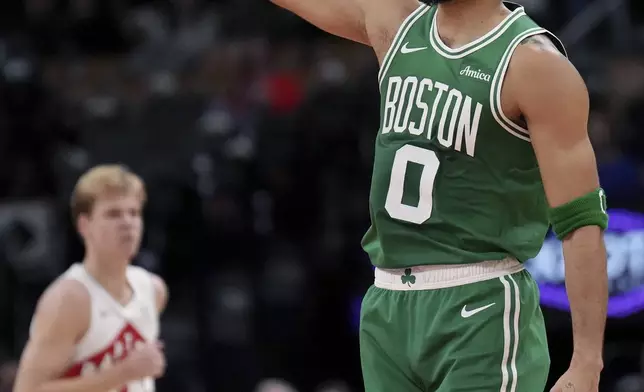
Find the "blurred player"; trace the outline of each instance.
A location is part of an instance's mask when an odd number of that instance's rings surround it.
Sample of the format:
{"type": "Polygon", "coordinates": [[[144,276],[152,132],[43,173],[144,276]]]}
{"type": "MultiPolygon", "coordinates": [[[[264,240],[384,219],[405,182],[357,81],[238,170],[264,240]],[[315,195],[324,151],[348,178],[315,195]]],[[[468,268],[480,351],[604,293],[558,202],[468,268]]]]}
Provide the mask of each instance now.
{"type": "Polygon", "coordinates": [[[457,392],[543,392],[550,362],[537,285],[521,263],[538,254],[550,224],[563,244],[566,269],[566,286],[571,306],[574,336],[574,351],[570,367],[557,383],[555,391],[597,391],[602,364],[602,349],[607,301],[606,254],[602,235],[608,221],[605,196],[599,184],[595,156],[587,132],[589,97],[583,80],[568,60],[559,40],[528,17],[520,5],[494,0],[278,0],[272,0],[328,32],[372,46],[379,61],[380,113],[381,123],[376,140],[370,200],[371,225],[362,242],[376,268],[375,285],[368,290],[361,309],[360,346],[366,392],[457,392]]]}
{"type": "Polygon", "coordinates": [[[71,206],[74,221],[85,246],[85,258],[81,264],[74,264],[46,290],[40,299],[32,321],[29,340],[21,358],[14,392],[154,392],[154,380],[164,372],[165,360],[159,341],[159,317],[167,301],[167,290],[162,278],[129,264],[139,249],[143,229],[142,209],[146,200],[146,191],[141,179],[121,166],[108,165],[95,167],[80,178],[73,192],[71,206]]]}

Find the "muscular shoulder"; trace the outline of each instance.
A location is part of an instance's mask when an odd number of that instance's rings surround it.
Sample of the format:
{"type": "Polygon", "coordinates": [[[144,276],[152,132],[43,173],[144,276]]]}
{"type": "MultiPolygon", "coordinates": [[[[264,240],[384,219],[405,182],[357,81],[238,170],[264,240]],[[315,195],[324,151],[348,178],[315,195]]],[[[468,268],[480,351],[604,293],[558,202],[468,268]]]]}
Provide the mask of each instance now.
{"type": "Polygon", "coordinates": [[[81,311],[90,307],[90,296],[88,291],[84,284],[76,280],[62,277],[56,280],[45,290],[39,300],[37,310],[42,311],[47,313],[51,311],[59,311],[66,312],[74,309],[81,311]]]}
{"type": "Polygon", "coordinates": [[[549,51],[555,53],[553,54],[562,55],[558,49],[551,39],[547,35],[543,34],[538,34],[526,38],[520,43],[518,51],[523,50],[519,48],[527,48],[528,50],[539,51],[549,51]]]}
{"type": "Polygon", "coordinates": [[[91,301],[89,293],[82,283],[73,279],[59,278],[48,287],[39,299],[31,326],[31,337],[36,338],[54,337],[64,335],[73,338],[80,338],[89,327],[91,310],[91,301]]]}
{"type": "Polygon", "coordinates": [[[577,73],[575,69],[565,56],[561,53],[547,36],[543,35],[536,35],[526,38],[517,48],[512,57],[507,75],[507,79],[511,82],[521,80],[521,84],[529,84],[533,82],[535,78],[553,80],[564,77],[569,77],[571,72],[577,73]]]}
{"type": "Polygon", "coordinates": [[[583,101],[587,101],[587,92],[584,81],[572,63],[561,53],[546,35],[537,35],[525,39],[516,50],[511,60],[505,82],[511,94],[524,116],[528,117],[532,114],[544,114],[549,111],[554,114],[557,107],[561,108],[575,103],[585,105],[583,101]]]}

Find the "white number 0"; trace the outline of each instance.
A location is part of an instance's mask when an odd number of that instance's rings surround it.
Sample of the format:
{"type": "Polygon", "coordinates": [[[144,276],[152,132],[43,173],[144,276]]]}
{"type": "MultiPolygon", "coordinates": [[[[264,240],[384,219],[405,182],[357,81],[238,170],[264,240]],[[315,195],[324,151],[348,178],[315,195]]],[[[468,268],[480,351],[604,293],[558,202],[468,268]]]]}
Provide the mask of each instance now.
{"type": "Polygon", "coordinates": [[[389,187],[385,204],[385,208],[391,217],[397,219],[416,224],[421,224],[428,220],[431,216],[433,207],[433,189],[436,176],[440,163],[439,159],[434,151],[410,145],[405,145],[396,152],[393,162],[389,187]],[[406,171],[409,161],[423,166],[419,184],[419,200],[417,206],[411,206],[402,203],[406,171]]]}

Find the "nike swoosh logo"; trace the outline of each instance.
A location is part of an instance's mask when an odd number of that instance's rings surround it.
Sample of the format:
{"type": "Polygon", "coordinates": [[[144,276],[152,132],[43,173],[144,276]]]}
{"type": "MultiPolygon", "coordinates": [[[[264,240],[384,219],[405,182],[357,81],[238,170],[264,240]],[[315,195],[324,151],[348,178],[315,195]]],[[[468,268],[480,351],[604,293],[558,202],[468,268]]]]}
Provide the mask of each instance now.
{"type": "Polygon", "coordinates": [[[489,308],[495,305],[495,303],[491,303],[491,304],[471,310],[466,309],[467,305],[464,306],[461,311],[461,317],[466,318],[472,317],[472,316],[489,308]]]}
{"type": "Polygon", "coordinates": [[[428,47],[409,48],[408,45],[410,43],[406,42],[400,51],[403,54],[407,54],[416,52],[424,50],[428,48],[428,47]]]}

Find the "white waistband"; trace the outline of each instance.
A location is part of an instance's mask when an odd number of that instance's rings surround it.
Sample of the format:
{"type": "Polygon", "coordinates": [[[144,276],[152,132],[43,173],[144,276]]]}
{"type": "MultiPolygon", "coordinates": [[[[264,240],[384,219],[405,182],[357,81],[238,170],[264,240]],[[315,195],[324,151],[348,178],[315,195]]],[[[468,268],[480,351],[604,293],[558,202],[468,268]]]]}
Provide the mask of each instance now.
{"type": "Polygon", "coordinates": [[[437,289],[458,286],[497,278],[524,270],[524,266],[513,257],[501,260],[487,261],[469,264],[449,265],[431,265],[419,266],[403,269],[386,269],[376,268],[374,285],[380,288],[399,291],[422,290],[437,289]]]}

